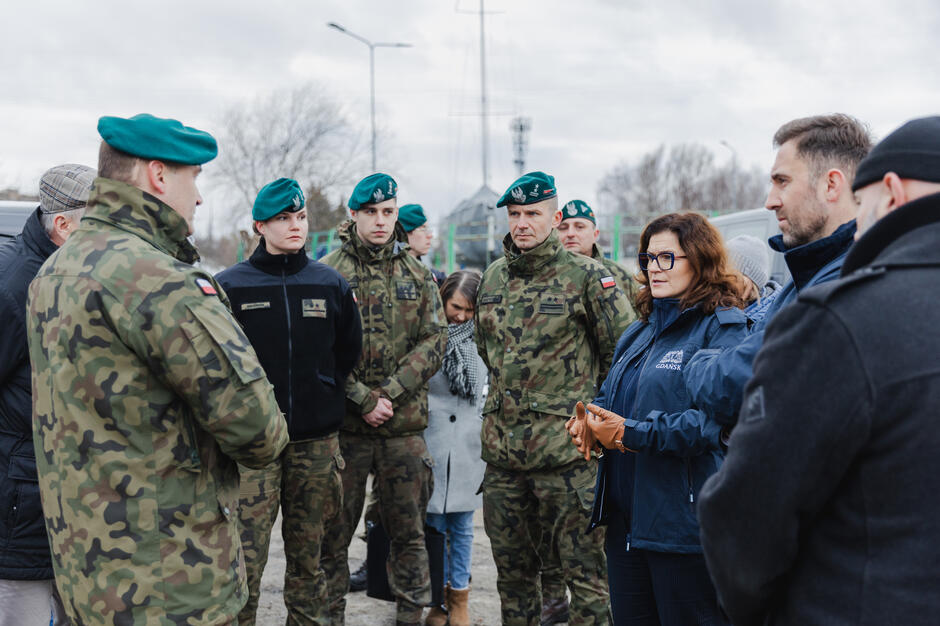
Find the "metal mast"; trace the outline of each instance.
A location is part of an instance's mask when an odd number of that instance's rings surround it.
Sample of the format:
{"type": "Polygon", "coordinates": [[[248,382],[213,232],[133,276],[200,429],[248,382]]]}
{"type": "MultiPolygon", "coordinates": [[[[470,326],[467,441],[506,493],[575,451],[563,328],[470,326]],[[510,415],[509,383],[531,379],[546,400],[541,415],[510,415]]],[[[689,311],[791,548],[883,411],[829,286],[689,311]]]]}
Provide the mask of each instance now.
{"type": "Polygon", "coordinates": [[[482,164],[483,186],[487,186],[488,180],[488,115],[487,106],[486,83],[485,40],[484,0],[480,0],[480,68],[481,90],[481,130],[482,152],[482,164]]]}

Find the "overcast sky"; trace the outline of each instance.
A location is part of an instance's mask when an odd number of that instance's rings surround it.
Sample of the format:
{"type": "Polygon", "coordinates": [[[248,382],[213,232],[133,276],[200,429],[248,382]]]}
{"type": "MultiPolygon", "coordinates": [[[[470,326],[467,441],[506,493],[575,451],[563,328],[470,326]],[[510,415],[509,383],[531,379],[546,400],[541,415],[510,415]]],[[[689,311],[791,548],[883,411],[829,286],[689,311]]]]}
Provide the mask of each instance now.
{"type": "MultiPolygon", "coordinates": [[[[533,119],[527,167],[553,173],[562,200],[579,197],[595,204],[598,180],[621,160],[635,158],[662,143],[699,142],[714,150],[719,159],[731,158],[730,144],[741,162],[769,169],[773,156],[771,136],[780,123],[801,116],[838,110],[865,120],[879,138],[912,117],[940,113],[940,5],[935,0],[737,1],[714,2],[603,0],[556,2],[529,0],[486,0],[486,38],[490,108],[490,186],[501,193],[515,178],[509,121],[517,114],[533,119]]],[[[158,5],[112,0],[59,2],[35,0],[5,12],[0,51],[0,186],[34,190],[44,169],[61,162],[96,163],[98,116],[149,112],[213,132],[226,108],[310,80],[342,103],[349,116],[367,133],[369,116],[368,48],[325,25],[332,20],[373,41],[402,41],[414,48],[376,50],[377,117],[389,140],[380,146],[378,167],[399,180],[401,202],[421,202],[435,220],[481,185],[479,99],[479,17],[479,0],[311,1],[269,0],[265,2],[166,0],[158,5]]],[[[209,192],[201,212],[211,211],[219,196],[209,192]]]]}

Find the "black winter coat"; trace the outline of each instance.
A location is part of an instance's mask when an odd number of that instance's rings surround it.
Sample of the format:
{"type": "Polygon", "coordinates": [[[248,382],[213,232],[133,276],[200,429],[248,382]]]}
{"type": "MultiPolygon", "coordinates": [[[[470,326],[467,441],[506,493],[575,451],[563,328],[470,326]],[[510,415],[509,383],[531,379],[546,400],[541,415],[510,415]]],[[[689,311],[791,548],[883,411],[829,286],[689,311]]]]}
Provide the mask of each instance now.
{"type": "Polygon", "coordinates": [[[345,380],[358,362],[362,349],[362,331],[359,310],[352,291],[345,279],[333,268],[310,259],[303,250],[295,254],[275,255],[268,253],[263,238],[250,259],[219,273],[216,277],[230,299],[234,315],[242,325],[274,389],[278,404],[288,423],[291,441],[296,441],[325,436],[338,431],[346,411],[345,380]]]}
{"type": "Polygon", "coordinates": [[[31,373],[28,356],[25,321],[27,289],[42,264],[57,248],[42,228],[38,210],[29,218],[20,234],[0,247],[0,389],[0,579],[25,580],[41,580],[53,578],[49,543],[42,513],[32,437],[31,373]]]}
{"type": "Polygon", "coordinates": [[[735,625],[934,625],[940,618],[940,419],[940,312],[936,303],[940,283],[940,193],[904,205],[880,220],[852,247],[844,263],[840,279],[805,291],[770,322],[722,469],[707,482],[700,493],[699,514],[704,551],[722,604],[735,625]]]}

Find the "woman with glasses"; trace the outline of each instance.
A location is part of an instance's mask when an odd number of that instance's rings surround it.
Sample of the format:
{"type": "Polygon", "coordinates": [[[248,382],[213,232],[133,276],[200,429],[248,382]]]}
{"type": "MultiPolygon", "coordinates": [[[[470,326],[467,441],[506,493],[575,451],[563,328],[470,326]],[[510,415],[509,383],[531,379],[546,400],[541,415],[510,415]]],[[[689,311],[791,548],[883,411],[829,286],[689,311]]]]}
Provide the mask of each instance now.
{"type": "Polygon", "coordinates": [[[739,277],[730,267],[720,234],[700,214],[674,213],[659,217],[646,226],[640,241],[637,308],[638,319],[620,337],[609,373],[595,401],[566,425],[576,445],[586,454],[599,442],[604,449],[599,468],[591,527],[607,525],[606,546],[611,604],[616,624],[675,626],[725,624],[704,562],[695,510],[697,493],[706,479],[719,468],[723,457],[721,429],[706,412],[691,404],[683,379],[683,367],[698,349],[731,347],[747,335],[739,277]]]}

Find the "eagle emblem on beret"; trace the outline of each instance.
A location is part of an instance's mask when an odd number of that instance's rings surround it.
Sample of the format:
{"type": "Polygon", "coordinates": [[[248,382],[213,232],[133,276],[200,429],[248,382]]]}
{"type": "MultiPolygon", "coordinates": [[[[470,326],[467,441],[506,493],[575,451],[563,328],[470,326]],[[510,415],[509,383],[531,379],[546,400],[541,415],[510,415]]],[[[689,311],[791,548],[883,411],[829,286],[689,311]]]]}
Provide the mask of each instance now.
{"type": "Polygon", "coordinates": [[[520,187],[514,187],[510,192],[510,194],[514,200],[518,203],[523,203],[525,199],[525,194],[524,190],[520,187]]]}
{"type": "Polygon", "coordinates": [[[576,206],[573,202],[569,202],[566,206],[566,211],[569,216],[572,216],[576,215],[577,211],[576,206]]]}
{"type": "Polygon", "coordinates": [[[376,188],[372,195],[375,203],[381,202],[385,199],[385,195],[381,188],[376,188]]]}

